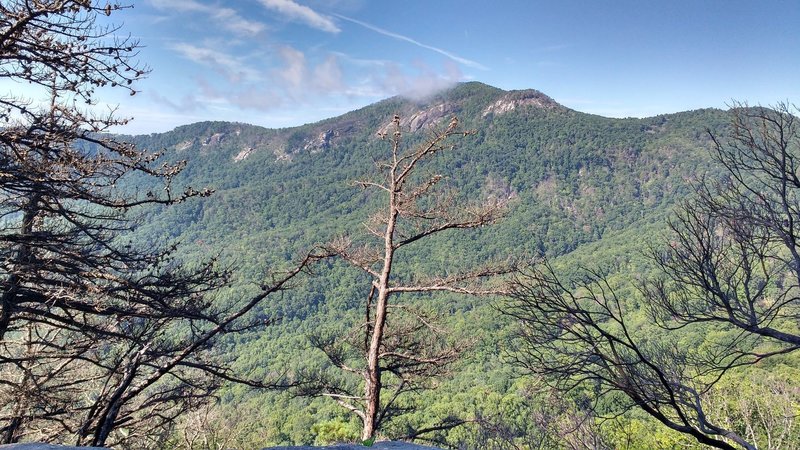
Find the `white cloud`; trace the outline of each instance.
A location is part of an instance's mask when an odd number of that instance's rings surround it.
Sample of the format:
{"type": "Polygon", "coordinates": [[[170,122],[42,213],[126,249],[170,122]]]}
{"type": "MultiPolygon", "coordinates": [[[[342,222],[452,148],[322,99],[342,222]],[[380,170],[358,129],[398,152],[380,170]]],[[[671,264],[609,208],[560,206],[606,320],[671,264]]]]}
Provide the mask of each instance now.
{"type": "Polygon", "coordinates": [[[364,67],[385,67],[391,63],[391,61],[386,59],[376,59],[356,58],[351,56],[346,53],[333,51],[331,54],[335,55],[339,58],[351,64],[364,67]]]}
{"type": "Polygon", "coordinates": [[[180,42],[171,45],[170,48],[180,54],[184,57],[196,63],[208,66],[222,75],[232,82],[240,82],[248,80],[257,80],[261,78],[259,71],[247,66],[243,60],[227,53],[206,47],[201,47],[188,43],[180,42]]]}
{"type": "Polygon", "coordinates": [[[279,52],[285,66],[277,71],[279,76],[284,82],[286,86],[293,90],[301,88],[305,83],[307,75],[307,68],[305,56],[301,51],[288,46],[282,46],[279,52]]]}
{"type": "Polygon", "coordinates": [[[450,59],[463,65],[484,70],[488,70],[488,68],[475,61],[461,57],[443,49],[428,45],[406,36],[383,29],[362,21],[337,14],[335,16],[339,18],[356,24],[382,35],[410,43],[419,47],[430,50],[443,55],[450,59]]]}
{"type": "Polygon", "coordinates": [[[241,113],[245,110],[265,111],[272,110],[284,104],[284,98],[277,92],[259,83],[245,85],[225,86],[216,85],[201,77],[197,77],[196,81],[198,88],[197,93],[198,101],[204,105],[212,105],[217,109],[229,109],[233,107],[241,113]]]}
{"type": "Polygon", "coordinates": [[[336,57],[331,54],[325,61],[317,66],[314,70],[312,80],[317,90],[323,92],[336,92],[340,91],[345,87],[342,78],[342,72],[336,57]]]}
{"type": "Polygon", "coordinates": [[[395,93],[414,100],[422,100],[436,93],[452,86],[464,78],[457,65],[451,62],[445,65],[443,73],[438,73],[430,67],[421,62],[416,64],[418,73],[414,75],[410,75],[403,71],[396,65],[392,65],[388,67],[381,82],[383,88],[388,92],[395,93]]]}
{"type": "Polygon", "coordinates": [[[336,54],[331,54],[323,61],[316,65],[309,64],[304,53],[290,46],[284,46],[279,49],[279,54],[283,62],[283,66],[275,70],[276,80],[276,85],[284,90],[287,95],[298,101],[306,101],[313,96],[314,97],[342,94],[346,89],[341,69],[336,54]]]}
{"type": "Polygon", "coordinates": [[[235,10],[227,8],[220,8],[212,13],[212,17],[222,24],[226,28],[237,33],[245,35],[256,35],[264,31],[265,25],[259,22],[247,20],[239,16],[235,10]]]}
{"type": "Polygon", "coordinates": [[[258,34],[265,30],[266,26],[262,23],[243,18],[236,10],[230,8],[210,6],[199,2],[195,0],[149,0],[152,6],[157,9],[164,11],[179,12],[183,13],[190,12],[196,12],[206,15],[214,21],[217,26],[240,35],[253,36],[258,34]]]}
{"type": "Polygon", "coordinates": [[[333,33],[338,33],[340,29],[331,18],[320,14],[307,6],[301,5],[292,0],[259,0],[264,7],[277,12],[292,20],[305,23],[305,24],[322,31],[333,33]]]}
{"type": "Polygon", "coordinates": [[[156,91],[148,91],[148,97],[158,104],[163,105],[174,111],[184,113],[196,111],[202,108],[202,104],[196,96],[189,95],[185,95],[177,102],[165,97],[156,91]]]}
{"type": "Polygon", "coordinates": [[[255,86],[249,86],[237,92],[229,99],[231,103],[243,109],[263,111],[273,110],[285,104],[283,99],[278,93],[255,86]]]}
{"type": "Polygon", "coordinates": [[[337,56],[331,53],[320,63],[310,63],[303,52],[290,46],[282,46],[277,49],[278,66],[273,69],[258,70],[253,66],[246,66],[245,62],[252,62],[244,57],[238,57],[216,50],[187,43],[178,43],[171,48],[191,61],[211,68],[225,77],[228,81],[210,80],[203,76],[196,76],[194,81],[196,88],[190,96],[177,100],[157,94],[150,96],[153,100],[174,110],[207,108],[213,104],[226,105],[246,110],[268,111],[288,104],[295,105],[322,104],[321,99],[330,98],[347,94],[347,90],[337,56]]]}

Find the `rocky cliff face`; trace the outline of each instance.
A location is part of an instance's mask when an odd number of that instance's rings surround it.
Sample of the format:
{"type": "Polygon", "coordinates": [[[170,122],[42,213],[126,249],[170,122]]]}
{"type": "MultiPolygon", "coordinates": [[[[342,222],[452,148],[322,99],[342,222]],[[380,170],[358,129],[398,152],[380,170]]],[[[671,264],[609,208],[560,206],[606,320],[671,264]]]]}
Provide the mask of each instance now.
{"type": "Polygon", "coordinates": [[[482,113],[482,118],[492,114],[497,115],[509,112],[524,107],[532,107],[546,109],[550,109],[565,108],[548,96],[536,90],[532,90],[515,91],[509,92],[502,97],[488,106],[482,113]]]}
{"type": "Polygon", "coordinates": [[[414,132],[423,128],[430,128],[444,119],[450,120],[457,111],[456,105],[451,103],[441,103],[415,112],[405,117],[401,117],[401,121],[400,125],[405,129],[414,132]]]}
{"type": "Polygon", "coordinates": [[[315,128],[312,133],[312,137],[305,140],[303,145],[302,150],[312,153],[328,150],[339,141],[341,137],[356,133],[359,129],[359,125],[351,121],[344,121],[344,122],[333,124],[333,127],[328,124],[324,126],[315,128]]]}

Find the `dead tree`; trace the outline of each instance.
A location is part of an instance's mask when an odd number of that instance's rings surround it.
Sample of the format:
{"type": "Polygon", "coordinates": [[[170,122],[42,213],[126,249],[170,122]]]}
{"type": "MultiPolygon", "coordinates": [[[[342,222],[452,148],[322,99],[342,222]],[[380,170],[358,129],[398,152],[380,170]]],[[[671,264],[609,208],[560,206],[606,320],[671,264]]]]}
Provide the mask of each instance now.
{"type": "Polygon", "coordinates": [[[220,305],[209,295],[228,283],[229,273],[212,260],[191,265],[176,258],[174,248],[142,248],[122,238],[134,225],[129,212],[145,205],[170,205],[210,192],[175,188],[172,182],[184,164],[160,164],[158,156],[106,135],[111,127],[124,124],[127,120],[93,112],[96,88],[115,87],[134,94],[133,84],[149,71],[136,62],[138,43],[120,36],[119,28],[99,26],[98,15],[110,15],[122,8],[118,5],[79,0],[15,0],[0,3],[0,78],[16,82],[51,98],[43,104],[13,93],[0,98],[0,444],[32,439],[98,445],[122,443],[146,435],[154,436],[187,407],[208,397],[222,380],[246,381],[257,386],[272,386],[275,381],[239,380],[213,352],[213,345],[222,334],[262,324],[248,313],[269,295],[280,291],[315,258],[307,257],[293,269],[263,283],[260,295],[220,305]],[[153,188],[136,192],[125,185],[131,176],[149,179],[153,188]],[[111,434],[124,427],[125,433],[111,434]]]}
{"type": "Polygon", "coordinates": [[[797,240],[800,235],[800,181],[797,164],[800,157],[800,132],[794,108],[782,103],[773,109],[736,104],[731,111],[733,118],[729,136],[725,140],[709,132],[713,142],[712,156],[725,172],[720,180],[702,179],[696,186],[696,195],[682,204],[669,224],[671,235],[668,245],[650,251],[660,276],[640,281],[639,288],[648,315],[665,336],[645,335],[631,324],[622,302],[603,275],[589,270],[582,280],[563,282],[546,263],[521,278],[507,312],[519,320],[521,329],[519,361],[532,371],[545,375],[566,389],[596,383],[601,396],[610,391],[625,393],[632,407],[639,407],[672,429],[691,436],[704,444],[720,448],[756,448],[752,430],[736,430],[709,414],[706,402],[713,387],[733,369],[797,350],[800,340],[796,327],[800,316],[800,248],[797,240]],[[700,352],[679,347],[671,337],[673,332],[682,329],[701,333],[712,328],[721,333],[700,352]]]}
{"type": "Polygon", "coordinates": [[[586,271],[581,279],[567,282],[561,281],[548,263],[542,263],[521,276],[503,312],[518,320],[519,332],[514,346],[516,363],[533,373],[543,376],[564,392],[580,386],[593,389],[599,400],[611,393],[623,393],[629,402],[618,406],[623,411],[637,406],[671,429],[692,436],[702,444],[725,449],[737,449],[729,440],[749,449],[755,448],[733,430],[727,429],[707,416],[702,402],[703,396],[719,379],[716,374],[694,370],[690,356],[674,342],[645,335],[628,323],[623,303],[605,277],[599,273],[586,271]]]}
{"type": "Polygon", "coordinates": [[[345,235],[327,246],[327,250],[363,272],[371,279],[365,301],[363,322],[346,337],[312,338],[313,344],[324,352],[333,365],[361,382],[361,393],[331,378],[310,380],[304,387],[303,394],[328,396],[358,416],[363,423],[362,440],[373,439],[382,425],[406,410],[400,402],[404,394],[425,388],[430,380],[444,372],[465,347],[463,343],[448,342],[447,332],[438,325],[436,315],[399,301],[401,294],[447,292],[470,295],[490,295],[502,291],[499,283],[491,284],[512,269],[510,264],[493,264],[443,276],[398,273],[395,266],[402,253],[436,235],[450,231],[479,228],[496,222],[501,216],[504,205],[496,201],[476,206],[459,204],[456,194],[441,193],[442,176],[421,177],[418,172],[440,152],[452,150],[451,138],[473,134],[460,129],[455,118],[447,127],[430,130],[428,137],[420,144],[409,150],[404,149],[399,115],[395,116],[387,132],[378,135],[389,142],[391,153],[387,161],[376,163],[378,178],[357,182],[360,187],[380,192],[386,205],[366,222],[367,237],[361,240],[345,235]]]}
{"type": "MultiPolygon", "coordinates": [[[[785,353],[800,348],[800,336],[795,329],[800,317],[800,218],[800,122],[794,114],[797,109],[781,103],[773,109],[736,104],[732,110],[733,118],[730,136],[724,140],[712,134],[714,158],[725,170],[724,178],[719,181],[706,180],[697,186],[697,197],[683,205],[670,225],[673,237],[668,248],[653,252],[653,257],[664,276],[649,283],[645,293],[652,306],[652,317],[664,327],[671,328],[713,323],[733,327],[749,338],[770,342],[778,347],[774,352],[785,353]]],[[[742,353],[735,355],[740,359],[762,358],[770,355],[742,353]]]]}

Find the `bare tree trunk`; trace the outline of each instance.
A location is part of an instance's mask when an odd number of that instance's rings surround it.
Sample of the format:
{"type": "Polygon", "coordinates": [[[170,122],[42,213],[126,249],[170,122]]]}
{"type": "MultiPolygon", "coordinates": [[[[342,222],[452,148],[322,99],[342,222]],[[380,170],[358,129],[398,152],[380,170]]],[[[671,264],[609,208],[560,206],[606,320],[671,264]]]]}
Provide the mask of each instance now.
{"type": "MultiPolygon", "coordinates": [[[[16,305],[15,297],[16,297],[20,288],[21,281],[19,272],[25,270],[25,266],[31,262],[32,252],[30,246],[23,243],[19,245],[15,257],[14,266],[5,283],[5,291],[0,298],[0,339],[2,339],[9,327],[13,311],[16,305]]],[[[28,202],[24,210],[19,236],[24,238],[30,236],[33,232],[34,223],[39,213],[38,209],[39,195],[35,194],[28,202]]]]}
{"type": "Polygon", "coordinates": [[[378,296],[376,304],[375,322],[367,355],[367,368],[365,390],[366,409],[362,434],[362,440],[368,440],[373,438],[378,425],[378,415],[380,408],[381,378],[380,361],[380,349],[383,339],[386,322],[386,317],[389,293],[389,281],[395,249],[393,240],[398,214],[396,206],[396,186],[392,179],[389,206],[389,214],[384,239],[384,264],[378,282],[378,296]]]}
{"type": "MultiPolygon", "coordinates": [[[[32,251],[28,245],[20,244],[16,254],[16,259],[14,267],[15,271],[8,276],[6,289],[0,298],[0,341],[4,338],[10,324],[12,314],[16,304],[16,299],[21,283],[19,271],[24,269],[25,265],[29,263],[32,257],[32,251]]],[[[9,444],[17,442],[19,438],[18,433],[24,422],[24,399],[17,398],[14,407],[14,412],[5,428],[0,429],[0,444],[9,444]]],[[[30,236],[33,232],[33,224],[38,214],[37,204],[40,196],[34,195],[25,208],[22,220],[20,236],[30,236]]],[[[24,371],[19,385],[24,387],[28,382],[28,373],[24,371]]]]}
{"type": "Polygon", "coordinates": [[[331,242],[325,249],[327,254],[338,256],[368,274],[371,281],[366,303],[365,320],[353,335],[357,341],[312,337],[312,345],[323,351],[334,366],[363,380],[363,392],[352,392],[352,386],[331,378],[324,374],[304,384],[302,395],[330,397],[363,421],[361,438],[366,441],[373,439],[386,422],[406,411],[396,403],[403,395],[427,388],[425,381],[445,373],[449,364],[455,360],[463,349],[447,341],[424,311],[416,311],[411,305],[389,304],[389,300],[400,302],[403,293],[446,292],[468,295],[495,295],[506,291],[502,284],[486,288],[486,284],[514,271],[514,264],[489,264],[443,276],[420,274],[406,278],[392,273],[394,259],[398,249],[444,231],[474,229],[494,223],[502,216],[504,203],[492,201],[482,204],[460,204],[451,192],[434,192],[443,176],[420,177],[414,174],[418,165],[423,165],[437,153],[455,147],[445,143],[451,137],[472,135],[472,131],[458,130],[458,119],[453,118],[447,127],[432,129],[428,138],[409,151],[402,151],[400,116],[396,115],[391,124],[377,134],[382,140],[391,132],[391,154],[388,160],[376,163],[379,176],[374,180],[363,180],[356,183],[362,187],[377,189],[388,196],[388,209],[383,209],[371,216],[364,224],[371,242],[357,245],[346,235],[331,242]],[[390,306],[402,309],[404,313],[393,315],[391,325],[387,322],[390,306]],[[360,366],[352,366],[349,361],[358,359],[360,366]]]}
{"type": "Polygon", "coordinates": [[[123,377],[114,393],[111,397],[101,416],[97,418],[97,425],[93,433],[91,445],[96,447],[105,446],[110,433],[115,429],[115,422],[122,406],[122,400],[123,396],[132,384],[137,374],[140,359],[146,350],[146,347],[135,354],[130,363],[123,377]]]}

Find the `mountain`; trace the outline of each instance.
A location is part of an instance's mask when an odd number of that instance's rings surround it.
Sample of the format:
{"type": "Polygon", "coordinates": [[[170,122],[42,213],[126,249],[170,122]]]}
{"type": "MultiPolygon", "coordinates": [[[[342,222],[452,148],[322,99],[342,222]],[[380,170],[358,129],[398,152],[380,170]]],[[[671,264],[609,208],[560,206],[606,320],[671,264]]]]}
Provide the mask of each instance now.
{"type": "Polygon", "coordinates": [[[313,225],[336,231],[359,220],[362,200],[349,183],[371,172],[373,159],[388,151],[376,136],[399,113],[403,127],[420,134],[429,126],[456,116],[467,127],[477,129],[477,135],[440,160],[439,166],[455,186],[466,190],[467,197],[486,195],[493,189],[518,198],[508,220],[516,234],[523,230],[526,250],[544,251],[557,256],[643,219],[663,213],[676,197],[686,192],[685,181],[697,175],[696,165],[705,160],[706,128],[719,129],[728,121],[725,112],[709,109],[642,119],[611,119],[577,112],[561,106],[542,93],[532,90],[507,92],[478,83],[464,83],[420,104],[396,97],[335,118],[295,128],[272,130],[238,123],[206,122],[180,127],[171,132],[133,138],[142,148],[165,149],[171,158],[188,160],[180,182],[216,190],[216,196],[158,216],[160,221],[167,221],[170,234],[217,245],[245,239],[258,246],[267,235],[271,240],[285,235],[285,227],[295,228],[297,244],[312,244],[327,236],[313,225]],[[520,220],[529,223],[521,231],[516,225],[520,220]]]}
{"type": "MultiPolygon", "coordinates": [[[[691,192],[690,181],[717,172],[709,163],[707,128],[721,133],[729,120],[726,111],[706,109],[639,119],[612,119],[570,110],[536,90],[506,91],[475,82],[461,84],[421,102],[395,97],[334,118],[294,128],[268,129],[240,123],[206,122],[183,126],[167,133],[128,137],[143,149],[164,150],[165,158],[188,162],[176,183],[215,190],[211,198],[193,199],[179,206],[144,211],[134,236],[142,242],[178,241],[187,262],[219,254],[223,263],[237,267],[237,284],[221,294],[232,300],[255,289],[255,282],[313,247],[349,230],[359,230],[380,199],[353,186],[352,182],[366,177],[390,149],[378,136],[398,113],[403,128],[409,131],[408,146],[423,138],[427,129],[457,116],[461,124],[477,132],[437,158],[433,170],[447,176],[447,183],[470,200],[498,196],[509,200],[509,214],[499,225],[466,234],[450,234],[414,252],[408,262],[423,271],[458,266],[495,257],[547,255],[569,269],[579,264],[632,273],[643,269],[640,254],[649,240],[657,243],[672,206],[691,192]]],[[[315,275],[260,312],[281,322],[262,331],[247,333],[228,343],[222,356],[248,374],[258,376],[297,370],[324,369],[323,358],[308,345],[308,334],[346,329],[359,315],[364,294],[361,276],[336,263],[320,268],[315,275]]],[[[472,336],[477,342],[472,352],[437,389],[420,400],[418,411],[393,425],[398,429],[451,415],[486,413],[506,401],[515,406],[524,396],[519,379],[501,353],[502,343],[513,330],[486,300],[451,296],[425,297],[418,301],[450,315],[449,327],[459,334],[472,336]]],[[[235,385],[223,394],[217,420],[242,437],[242,446],[254,445],[323,442],[350,435],[356,427],[352,418],[327,399],[304,400],[285,393],[258,393],[235,385]]],[[[475,438],[455,434],[449,440],[475,438]]]]}

